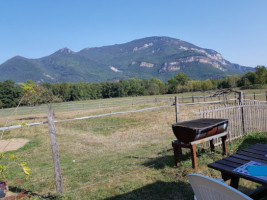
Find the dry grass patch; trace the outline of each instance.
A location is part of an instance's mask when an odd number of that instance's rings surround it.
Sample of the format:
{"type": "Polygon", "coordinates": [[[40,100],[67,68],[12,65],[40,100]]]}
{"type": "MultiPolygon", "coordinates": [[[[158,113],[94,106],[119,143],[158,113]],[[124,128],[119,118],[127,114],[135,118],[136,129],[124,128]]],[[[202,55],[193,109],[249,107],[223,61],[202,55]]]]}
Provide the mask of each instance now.
{"type": "Polygon", "coordinates": [[[14,139],[0,140],[0,153],[8,151],[13,151],[18,149],[24,146],[29,140],[20,138],[12,138],[14,139]]]}

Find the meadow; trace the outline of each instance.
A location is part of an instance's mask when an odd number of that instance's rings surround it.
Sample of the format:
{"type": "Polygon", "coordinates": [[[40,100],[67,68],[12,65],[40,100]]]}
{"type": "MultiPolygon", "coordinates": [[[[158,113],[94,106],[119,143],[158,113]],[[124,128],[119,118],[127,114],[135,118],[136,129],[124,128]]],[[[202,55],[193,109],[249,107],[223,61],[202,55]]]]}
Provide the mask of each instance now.
{"type": "MultiPolygon", "coordinates": [[[[190,152],[184,150],[180,167],[175,167],[171,143],[175,138],[170,124],[175,123],[175,110],[173,104],[174,95],[159,96],[113,99],[54,104],[55,112],[56,127],[63,181],[63,194],[57,196],[56,192],[50,142],[47,124],[35,126],[25,126],[19,129],[8,130],[4,132],[3,139],[20,138],[25,138],[30,141],[23,147],[13,152],[32,169],[30,179],[19,184],[17,180],[23,178],[15,168],[9,176],[10,191],[18,192],[23,189],[32,195],[32,199],[50,198],[55,199],[105,199],[109,200],[122,199],[193,199],[193,193],[186,176],[191,173],[200,173],[214,178],[220,177],[220,173],[207,167],[207,164],[222,158],[220,147],[216,147],[215,153],[201,145],[198,146],[198,171],[191,168],[190,152]],[[161,108],[139,112],[133,112],[94,118],[75,120],[68,120],[77,117],[88,116],[154,107],[168,105],[161,108]]],[[[46,105],[42,112],[40,107],[38,112],[16,112],[11,115],[12,111],[2,110],[0,126],[41,122],[47,121],[46,105]]],[[[229,154],[255,143],[267,143],[267,133],[251,133],[240,139],[228,143],[229,154]]],[[[199,109],[209,105],[203,104],[180,106],[180,121],[195,119],[199,117],[196,113],[199,109]]],[[[247,192],[258,185],[241,179],[241,191],[247,192]]],[[[182,94],[189,97],[183,100],[190,103],[190,96],[203,96],[203,93],[182,94]]],[[[248,91],[247,95],[253,97],[254,91],[248,91]]],[[[259,96],[259,100],[265,100],[265,95],[259,96]]],[[[255,94],[263,94],[258,89],[255,94]]]]}

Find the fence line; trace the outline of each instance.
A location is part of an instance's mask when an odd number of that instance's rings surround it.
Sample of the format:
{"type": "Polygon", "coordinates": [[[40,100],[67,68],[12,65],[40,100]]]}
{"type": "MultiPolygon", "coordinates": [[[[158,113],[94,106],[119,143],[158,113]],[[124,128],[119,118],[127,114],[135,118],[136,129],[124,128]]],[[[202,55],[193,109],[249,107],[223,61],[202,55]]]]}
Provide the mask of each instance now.
{"type": "MultiPolygon", "coordinates": [[[[54,107],[55,112],[60,112],[77,110],[92,109],[109,108],[121,106],[131,106],[148,104],[157,102],[159,103],[174,102],[174,96],[149,96],[147,97],[141,97],[118,99],[111,99],[113,100],[107,99],[91,100],[80,102],[69,102],[57,103],[53,104],[53,109],[54,107]]],[[[180,103],[190,103],[201,102],[214,101],[215,98],[220,101],[224,99],[226,101],[230,101],[236,99],[235,95],[220,95],[214,98],[213,95],[193,96],[181,96],[181,93],[178,98],[180,103]]],[[[16,111],[17,115],[29,114],[46,113],[47,111],[47,104],[30,107],[28,106],[20,106],[16,111]]],[[[14,112],[15,108],[0,109],[0,116],[7,116],[14,112]]],[[[262,100],[265,100],[267,94],[246,94],[246,98],[250,96],[256,101],[256,96],[262,96],[262,100]]]]}
{"type": "MultiPolygon", "coordinates": [[[[76,120],[86,119],[93,118],[104,117],[114,115],[122,114],[133,113],[140,112],[157,109],[164,108],[172,106],[173,105],[162,105],[164,106],[159,106],[146,108],[134,110],[123,111],[111,113],[108,113],[96,115],[87,116],[74,118],[70,119],[58,120],[53,121],[56,123],[60,122],[64,122],[76,120]]],[[[47,122],[36,122],[34,123],[30,123],[26,125],[17,125],[4,127],[0,127],[0,131],[3,131],[13,129],[22,128],[26,126],[33,126],[47,124],[47,122]]]]}
{"type": "MultiPolygon", "coordinates": [[[[115,112],[96,115],[86,116],[68,119],[59,120],[55,120],[55,123],[59,122],[63,122],[77,120],[93,118],[109,116],[114,115],[131,113],[140,112],[144,111],[157,109],[164,108],[172,106],[174,106],[174,104],[169,104],[167,105],[157,106],[140,109],[124,111],[115,112]]],[[[22,128],[28,126],[33,126],[47,124],[47,122],[33,122],[35,123],[30,123],[22,125],[16,125],[10,126],[0,127],[0,131],[10,130],[13,129],[22,128]]],[[[178,105],[180,106],[193,105],[206,104],[210,104],[225,103],[225,101],[224,100],[221,100],[217,101],[212,101],[189,103],[182,103],[178,105]]],[[[231,100],[237,100],[235,99],[228,99],[231,100]]]]}
{"type": "MultiPolygon", "coordinates": [[[[242,137],[245,134],[251,132],[267,132],[267,106],[266,102],[262,101],[248,101],[241,104],[228,104],[217,106],[210,106],[207,108],[203,108],[203,110],[200,110],[198,114],[199,114],[201,118],[222,118],[229,119],[228,129],[230,132],[230,140],[242,137]],[[243,117],[242,115],[243,112],[243,117]]],[[[216,143],[217,145],[221,143],[217,139],[216,143]]]]}
{"type": "MultiPolygon", "coordinates": [[[[110,108],[114,107],[129,106],[143,105],[157,102],[161,103],[172,102],[174,98],[164,97],[156,97],[150,98],[152,97],[148,98],[141,98],[143,99],[138,98],[114,100],[114,99],[108,101],[106,100],[97,100],[91,101],[93,100],[82,102],[77,102],[69,103],[71,102],[65,103],[59,103],[53,104],[53,109],[54,107],[55,112],[60,112],[77,110],[92,109],[110,108]]],[[[23,106],[19,107],[17,111],[16,112],[17,115],[28,114],[46,113],[47,111],[47,105],[38,105],[40,106],[29,107],[23,106]]],[[[0,112],[0,116],[6,116],[10,115],[10,113],[14,112],[15,108],[8,108],[6,109],[1,109],[0,112]]]]}

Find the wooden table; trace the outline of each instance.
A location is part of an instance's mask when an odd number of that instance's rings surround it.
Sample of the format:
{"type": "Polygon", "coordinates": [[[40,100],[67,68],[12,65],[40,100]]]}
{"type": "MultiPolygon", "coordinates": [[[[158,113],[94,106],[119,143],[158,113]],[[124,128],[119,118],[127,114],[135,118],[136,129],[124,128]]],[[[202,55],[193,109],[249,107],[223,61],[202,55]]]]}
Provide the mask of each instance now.
{"type": "Polygon", "coordinates": [[[232,171],[238,167],[251,161],[259,162],[267,165],[267,144],[256,144],[252,146],[236,153],[227,157],[210,164],[208,164],[208,167],[221,171],[222,179],[223,177],[224,181],[231,179],[230,185],[235,188],[238,189],[239,179],[242,178],[261,184],[262,186],[248,194],[251,198],[256,199],[258,199],[262,197],[267,195],[267,180],[260,179],[254,176],[243,174],[242,174],[232,171]]]}

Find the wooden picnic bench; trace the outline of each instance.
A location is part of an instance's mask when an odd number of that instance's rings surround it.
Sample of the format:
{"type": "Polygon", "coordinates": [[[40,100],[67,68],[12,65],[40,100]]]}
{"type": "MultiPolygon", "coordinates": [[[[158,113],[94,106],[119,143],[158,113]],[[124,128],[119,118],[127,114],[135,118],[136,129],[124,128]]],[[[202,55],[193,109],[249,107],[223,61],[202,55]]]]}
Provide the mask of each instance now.
{"type": "Polygon", "coordinates": [[[255,176],[253,176],[247,173],[241,173],[236,171],[237,168],[252,161],[262,163],[260,164],[267,165],[267,144],[256,144],[254,145],[249,147],[227,157],[212,163],[208,164],[208,167],[220,171],[223,179],[224,179],[224,181],[231,179],[230,185],[235,188],[238,189],[239,181],[240,178],[242,178],[261,184],[262,186],[253,191],[249,194],[247,195],[249,196],[253,199],[258,199],[262,197],[267,196],[267,177],[265,178],[266,179],[255,176]]]}
{"type": "Polygon", "coordinates": [[[172,145],[174,153],[174,157],[175,165],[180,165],[180,158],[182,154],[182,148],[189,148],[191,151],[192,167],[197,170],[198,169],[196,153],[196,145],[204,142],[209,141],[211,150],[214,151],[214,139],[219,138],[223,139],[222,140],[222,142],[223,154],[226,155],[228,154],[227,149],[226,139],[230,136],[229,135],[228,131],[225,131],[225,132],[215,135],[198,140],[193,141],[188,143],[183,143],[177,140],[172,141],[172,145]]]}

